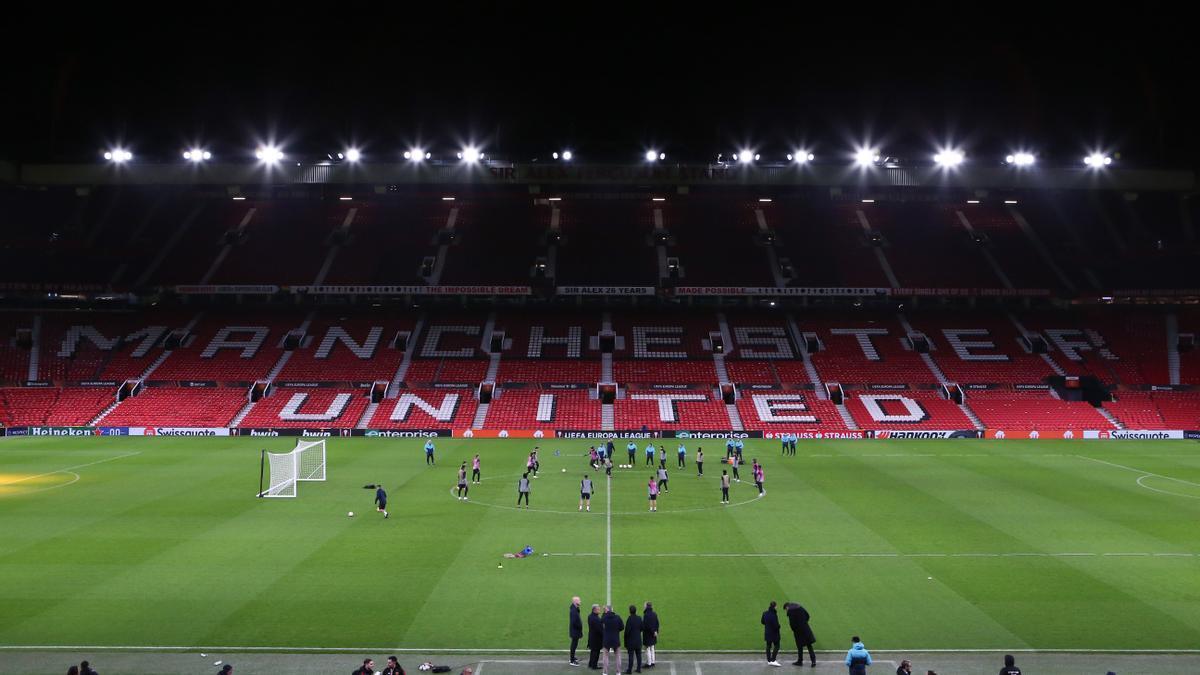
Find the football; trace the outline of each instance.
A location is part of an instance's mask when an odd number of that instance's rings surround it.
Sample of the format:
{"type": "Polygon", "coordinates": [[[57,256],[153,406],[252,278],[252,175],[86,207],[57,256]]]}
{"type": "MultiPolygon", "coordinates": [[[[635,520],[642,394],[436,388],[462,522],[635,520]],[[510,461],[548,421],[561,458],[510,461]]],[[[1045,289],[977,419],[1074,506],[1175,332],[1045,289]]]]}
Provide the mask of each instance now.
{"type": "Polygon", "coordinates": [[[348,512],[348,517],[352,517],[354,516],[354,512],[352,511],[348,512]]]}

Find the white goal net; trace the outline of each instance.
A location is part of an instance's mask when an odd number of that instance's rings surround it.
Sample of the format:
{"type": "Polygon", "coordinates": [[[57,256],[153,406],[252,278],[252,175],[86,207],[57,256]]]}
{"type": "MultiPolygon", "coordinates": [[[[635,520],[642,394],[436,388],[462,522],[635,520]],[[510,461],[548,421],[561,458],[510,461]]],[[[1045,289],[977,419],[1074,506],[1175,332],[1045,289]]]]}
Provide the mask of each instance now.
{"type": "Polygon", "coordinates": [[[262,473],[267,480],[266,488],[260,483],[259,497],[296,497],[299,481],[324,481],[326,477],[326,440],[308,441],[300,440],[292,451],[285,453],[265,453],[265,461],[267,465],[262,473]]]}

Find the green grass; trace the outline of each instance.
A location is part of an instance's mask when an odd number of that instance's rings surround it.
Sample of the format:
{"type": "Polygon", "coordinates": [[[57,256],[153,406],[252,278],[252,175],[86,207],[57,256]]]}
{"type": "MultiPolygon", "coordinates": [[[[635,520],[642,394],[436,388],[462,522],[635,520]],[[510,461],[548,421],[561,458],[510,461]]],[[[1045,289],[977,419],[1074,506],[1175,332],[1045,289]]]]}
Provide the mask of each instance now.
{"type": "MultiPolygon", "coordinates": [[[[84,439],[6,439],[0,451],[0,645],[19,645],[564,648],[569,597],[603,603],[606,585],[606,498],[603,479],[590,514],[575,511],[585,441],[543,441],[543,475],[534,482],[531,511],[514,511],[515,481],[531,441],[439,440],[439,467],[425,468],[419,440],[330,439],[328,482],[302,484],[298,499],[257,499],[259,448],[287,449],[295,439],[88,438],[84,439]],[[457,465],[476,451],[482,454],[485,480],[464,504],[451,496],[457,465]],[[380,481],[388,486],[393,517],[383,521],[362,484],[380,481]],[[533,559],[498,561],[527,544],[538,551],[533,559]]],[[[654,600],[664,623],[664,649],[756,649],[760,642],[759,615],[769,600],[800,600],[811,610],[819,648],[842,648],[852,632],[865,636],[873,648],[1195,648],[1200,642],[1200,448],[1191,442],[1007,441],[806,441],[795,458],[781,458],[774,442],[750,441],[746,453],[766,462],[768,496],[757,500],[750,482],[733,486],[733,507],[718,504],[719,444],[711,441],[705,479],[677,469],[657,514],[645,513],[647,469],[616,471],[612,480],[611,579],[614,606],[654,600]]]]}

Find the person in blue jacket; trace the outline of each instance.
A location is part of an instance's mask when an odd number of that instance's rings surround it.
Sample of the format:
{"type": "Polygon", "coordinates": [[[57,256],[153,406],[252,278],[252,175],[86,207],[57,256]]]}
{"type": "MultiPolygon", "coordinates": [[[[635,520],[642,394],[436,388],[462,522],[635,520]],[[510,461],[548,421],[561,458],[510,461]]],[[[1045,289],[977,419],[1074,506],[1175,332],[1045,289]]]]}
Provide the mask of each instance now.
{"type": "Polygon", "coordinates": [[[434,454],[435,447],[433,442],[431,439],[426,442],[424,446],[426,461],[426,465],[435,465],[434,454]]]}
{"type": "Polygon", "coordinates": [[[849,675],[866,675],[868,666],[872,665],[872,660],[870,655],[861,640],[859,636],[852,636],[852,648],[847,652],[845,664],[848,668],[849,675]]]}

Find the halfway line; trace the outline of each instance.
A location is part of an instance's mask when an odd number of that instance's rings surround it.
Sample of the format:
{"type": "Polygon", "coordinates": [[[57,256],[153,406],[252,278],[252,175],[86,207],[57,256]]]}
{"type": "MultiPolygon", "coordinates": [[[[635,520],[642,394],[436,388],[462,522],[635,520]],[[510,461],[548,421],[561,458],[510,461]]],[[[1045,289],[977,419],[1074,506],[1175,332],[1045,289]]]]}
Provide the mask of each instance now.
{"type": "Polygon", "coordinates": [[[5,483],[0,483],[0,486],[10,485],[38,478],[52,475],[90,466],[131,456],[141,454],[141,451],[136,451],[88,463],[72,466],[62,469],[31,476],[27,476],[22,478],[5,483]]]}

